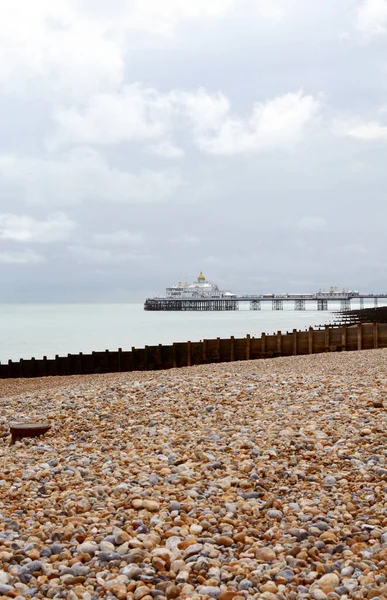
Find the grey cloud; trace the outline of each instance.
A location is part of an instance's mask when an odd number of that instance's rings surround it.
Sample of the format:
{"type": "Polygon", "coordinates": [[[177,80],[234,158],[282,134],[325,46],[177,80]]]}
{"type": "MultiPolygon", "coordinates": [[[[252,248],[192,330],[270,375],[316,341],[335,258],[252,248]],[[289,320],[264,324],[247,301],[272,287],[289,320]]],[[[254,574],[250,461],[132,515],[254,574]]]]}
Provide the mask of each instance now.
{"type": "Polygon", "coordinates": [[[0,82],[0,262],[3,300],[142,300],[146,295],[162,292],[167,285],[181,279],[192,279],[200,270],[224,288],[242,292],[309,291],[333,284],[355,289],[381,289],[385,280],[387,244],[384,230],[387,217],[385,155],[387,147],[385,107],[387,103],[387,37],[384,0],[280,0],[270,4],[264,0],[223,1],[154,0],[105,3],[101,0],[63,0],[57,3],[6,0],[0,27],[0,82]]]}

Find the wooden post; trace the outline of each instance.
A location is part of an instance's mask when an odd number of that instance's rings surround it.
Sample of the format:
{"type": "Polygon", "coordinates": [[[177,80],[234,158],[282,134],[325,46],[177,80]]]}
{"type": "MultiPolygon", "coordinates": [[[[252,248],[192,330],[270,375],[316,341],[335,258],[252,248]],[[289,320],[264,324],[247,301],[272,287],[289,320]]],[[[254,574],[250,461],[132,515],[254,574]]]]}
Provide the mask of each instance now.
{"type": "Polygon", "coordinates": [[[47,356],[43,356],[43,376],[47,376],[47,356]]]}
{"type": "Polygon", "coordinates": [[[345,351],[347,350],[347,327],[348,326],[344,325],[342,327],[342,350],[345,351]]]}
{"type": "Polygon", "coordinates": [[[373,325],[373,341],[374,349],[378,349],[379,345],[378,335],[379,331],[379,327],[377,322],[374,322],[373,325]]]}
{"type": "Polygon", "coordinates": [[[314,331],[313,327],[309,327],[308,334],[308,348],[309,354],[313,354],[314,331]]]}
{"type": "Polygon", "coordinates": [[[207,340],[203,339],[202,344],[202,363],[205,364],[206,364],[207,360],[207,340]]]}
{"type": "Polygon", "coordinates": [[[295,329],[293,329],[293,355],[297,355],[297,330],[295,329]]]}
{"type": "Polygon", "coordinates": [[[35,377],[36,375],[36,364],[35,357],[32,357],[31,360],[32,364],[31,375],[29,376],[35,377]]]}
{"type": "Polygon", "coordinates": [[[191,341],[188,341],[187,344],[187,366],[192,366],[192,346],[191,341]]]}
{"type": "Polygon", "coordinates": [[[220,363],[221,357],[221,338],[219,337],[217,337],[217,359],[220,363]]]}
{"type": "Polygon", "coordinates": [[[79,354],[79,370],[80,374],[83,374],[83,354],[81,351],[79,354]]]}
{"type": "Polygon", "coordinates": [[[59,355],[56,354],[55,357],[55,362],[54,371],[55,375],[58,375],[59,371],[58,367],[59,359],[59,355]]]}
{"type": "Polygon", "coordinates": [[[145,370],[149,370],[148,362],[149,358],[149,354],[148,350],[149,346],[147,345],[145,345],[144,350],[144,364],[145,370]]]}
{"type": "Polygon", "coordinates": [[[330,338],[330,334],[329,325],[325,325],[325,352],[329,352],[330,338]]]}
{"type": "Polygon", "coordinates": [[[19,363],[19,375],[21,378],[24,377],[24,361],[21,357],[19,363]]]}
{"type": "Polygon", "coordinates": [[[173,368],[175,368],[177,367],[176,352],[176,347],[174,342],[172,345],[172,354],[173,368]]]}
{"type": "Polygon", "coordinates": [[[247,334],[246,337],[246,360],[250,360],[251,352],[251,339],[249,334],[247,334]]]}
{"type": "Polygon", "coordinates": [[[234,336],[231,336],[230,339],[230,360],[231,362],[235,361],[235,343],[234,336]]]}
{"type": "Polygon", "coordinates": [[[135,347],[133,347],[131,348],[132,356],[132,361],[133,369],[131,370],[135,371],[136,369],[136,351],[135,347]]]}
{"type": "Polygon", "coordinates": [[[157,352],[158,364],[160,369],[162,369],[164,365],[163,364],[163,359],[162,348],[163,348],[162,344],[159,344],[158,347],[157,352]]]}
{"type": "Polygon", "coordinates": [[[11,378],[12,376],[12,366],[13,362],[10,358],[8,361],[8,377],[11,378]]]}
{"type": "Polygon", "coordinates": [[[121,372],[122,368],[122,348],[118,348],[117,365],[118,372],[121,372]]]}
{"type": "Polygon", "coordinates": [[[357,348],[358,350],[362,350],[362,325],[360,322],[357,326],[357,348]]]}
{"type": "Polygon", "coordinates": [[[266,353],[266,335],[263,331],[261,335],[261,355],[264,357],[266,353]]]}
{"type": "Polygon", "coordinates": [[[282,335],[281,331],[278,331],[277,334],[277,353],[280,355],[282,355],[282,335]]]}

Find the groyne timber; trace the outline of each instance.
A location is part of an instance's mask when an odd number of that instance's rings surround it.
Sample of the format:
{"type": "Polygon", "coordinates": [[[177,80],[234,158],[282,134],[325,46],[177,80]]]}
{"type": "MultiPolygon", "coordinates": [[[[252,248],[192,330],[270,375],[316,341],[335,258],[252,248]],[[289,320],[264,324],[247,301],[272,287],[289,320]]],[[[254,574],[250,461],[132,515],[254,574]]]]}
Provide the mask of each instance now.
{"type": "Polygon", "coordinates": [[[146,346],[140,349],[132,347],[130,351],[123,350],[73,354],[61,357],[23,360],[17,361],[9,360],[7,364],[0,364],[0,379],[13,378],[25,378],[139,371],[160,370],[206,364],[299,355],[383,348],[387,347],[387,323],[378,323],[374,322],[348,326],[331,326],[327,325],[323,328],[300,331],[295,329],[289,333],[278,332],[271,335],[262,333],[260,337],[247,336],[241,339],[232,337],[225,339],[219,338],[194,342],[174,343],[170,345],[146,346]]]}

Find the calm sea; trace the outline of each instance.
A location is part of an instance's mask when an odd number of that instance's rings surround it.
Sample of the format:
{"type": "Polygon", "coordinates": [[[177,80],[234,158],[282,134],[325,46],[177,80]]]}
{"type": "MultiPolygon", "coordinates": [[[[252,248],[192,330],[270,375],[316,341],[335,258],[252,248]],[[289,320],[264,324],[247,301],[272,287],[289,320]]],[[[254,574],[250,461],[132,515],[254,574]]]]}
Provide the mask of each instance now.
{"type": "Polygon", "coordinates": [[[143,304],[1,304],[0,309],[0,361],[15,360],[22,358],[62,355],[69,353],[99,351],[107,349],[114,350],[118,348],[129,349],[133,346],[141,348],[145,345],[167,344],[180,341],[197,341],[201,339],[225,338],[230,336],[243,337],[247,334],[258,337],[262,332],[271,333],[280,330],[284,332],[328,323],[332,318],[332,313],[328,312],[286,310],[282,311],[271,311],[267,305],[263,311],[201,312],[149,312],[143,310],[143,304]]]}

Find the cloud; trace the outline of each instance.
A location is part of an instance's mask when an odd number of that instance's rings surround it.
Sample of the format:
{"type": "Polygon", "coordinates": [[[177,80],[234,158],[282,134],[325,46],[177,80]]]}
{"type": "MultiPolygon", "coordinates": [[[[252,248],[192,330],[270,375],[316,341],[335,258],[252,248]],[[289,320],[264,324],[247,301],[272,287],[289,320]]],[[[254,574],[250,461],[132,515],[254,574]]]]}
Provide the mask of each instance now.
{"type": "Polygon", "coordinates": [[[165,94],[155,89],[136,84],[123,88],[122,92],[95,96],[82,110],[75,106],[58,110],[54,117],[58,128],[50,142],[54,147],[63,144],[88,144],[111,145],[133,140],[146,142],[151,139],[160,138],[158,144],[149,147],[170,156],[180,156],[181,152],[170,140],[172,134],[182,123],[187,128],[196,146],[205,153],[224,156],[275,151],[291,151],[301,140],[308,125],[316,119],[321,108],[320,100],[301,92],[290,92],[254,105],[251,115],[242,117],[232,113],[230,100],[221,92],[211,93],[204,89],[188,92],[175,89],[165,94]]]}
{"type": "Polygon", "coordinates": [[[201,241],[200,238],[194,235],[188,234],[185,234],[181,235],[172,237],[168,240],[170,244],[182,246],[186,247],[195,246],[199,245],[201,241]]]}
{"type": "Polygon", "coordinates": [[[60,156],[51,156],[44,158],[20,157],[13,155],[0,156],[0,181],[9,193],[17,191],[22,199],[29,204],[56,206],[76,205],[89,202],[130,204],[135,203],[163,201],[174,194],[182,183],[180,173],[173,171],[155,171],[144,169],[135,174],[111,166],[96,152],[89,149],[85,149],[60,156]]]}
{"type": "Polygon", "coordinates": [[[87,95],[101,91],[118,89],[124,80],[125,64],[128,53],[142,45],[157,44],[157,39],[172,38],[175,31],[193,20],[205,21],[224,18],[242,7],[251,13],[252,18],[276,20],[282,16],[281,8],[274,3],[269,10],[266,0],[197,0],[127,0],[116,0],[106,4],[92,0],[33,0],[1,0],[0,38],[0,85],[6,93],[24,95],[27,88],[32,96],[64,96],[81,100],[87,95]]]}
{"type": "Polygon", "coordinates": [[[17,242],[24,242],[49,243],[61,241],[68,239],[77,226],[75,222],[71,220],[64,214],[57,213],[43,221],[39,221],[29,216],[24,215],[4,214],[0,214],[0,238],[17,242]]]}
{"type": "Polygon", "coordinates": [[[24,251],[6,251],[0,252],[0,263],[5,264],[20,264],[18,265],[36,264],[41,263],[45,261],[45,258],[37,253],[33,250],[26,250],[24,251]]]}
{"type": "Polygon", "coordinates": [[[362,34],[368,37],[371,37],[385,34],[387,31],[387,0],[363,0],[363,1],[357,11],[356,18],[356,27],[362,34]]]}
{"type": "Polygon", "coordinates": [[[128,263],[134,261],[157,261],[158,257],[148,254],[137,252],[124,252],[118,249],[104,249],[80,245],[72,245],[67,248],[69,253],[78,263],[85,264],[94,264],[99,265],[128,263]]]}
{"type": "Polygon", "coordinates": [[[322,231],[326,228],[327,222],[325,218],[313,216],[306,216],[301,218],[298,224],[298,228],[303,231],[312,232],[322,231]]]}
{"type": "Polygon", "coordinates": [[[54,113],[53,118],[58,127],[58,133],[47,143],[52,147],[62,144],[107,145],[130,141],[153,139],[160,137],[170,130],[170,120],[172,107],[168,96],[161,94],[156,90],[137,83],[124,86],[119,92],[93,95],[83,108],[75,107],[57,109],[54,113]]]}
{"type": "Polygon", "coordinates": [[[151,145],[147,148],[151,153],[160,157],[170,159],[183,157],[185,154],[184,149],[180,148],[170,141],[166,140],[156,144],[151,145]]]}
{"type": "Polygon", "coordinates": [[[123,230],[110,233],[102,233],[94,234],[93,238],[96,243],[100,244],[116,246],[136,246],[141,245],[144,241],[144,235],[140,232],[133,233],[123,230]]]}
{"type": "MultiPolygon", "coordinates": [[[[289,93],[255,105],[252,114],[244,119],[226,113],[221,116],[215,112],[214,122],[201,123],[197,121],[197,144],[202,150],[211,154],[226,156],[277,151],[292,151],[301,140],[305,132],[306,126],[315,119],[321,107],[320,102],[312,96],[304,95],[302,91],[295,93],[289,93]]],[[[219,110],[225,112],[225,103],[219,110]]]]}
{"type": "Polygon", "coordinates": [[[337,136],[348,137],[360,140],[368,141],[381,140],[387,140],[387,126],[381,124],[376,121],[364,121],[360,119],[351,119],[347,120],[337,120],[333,125],[333,131],[337,136]]]}

